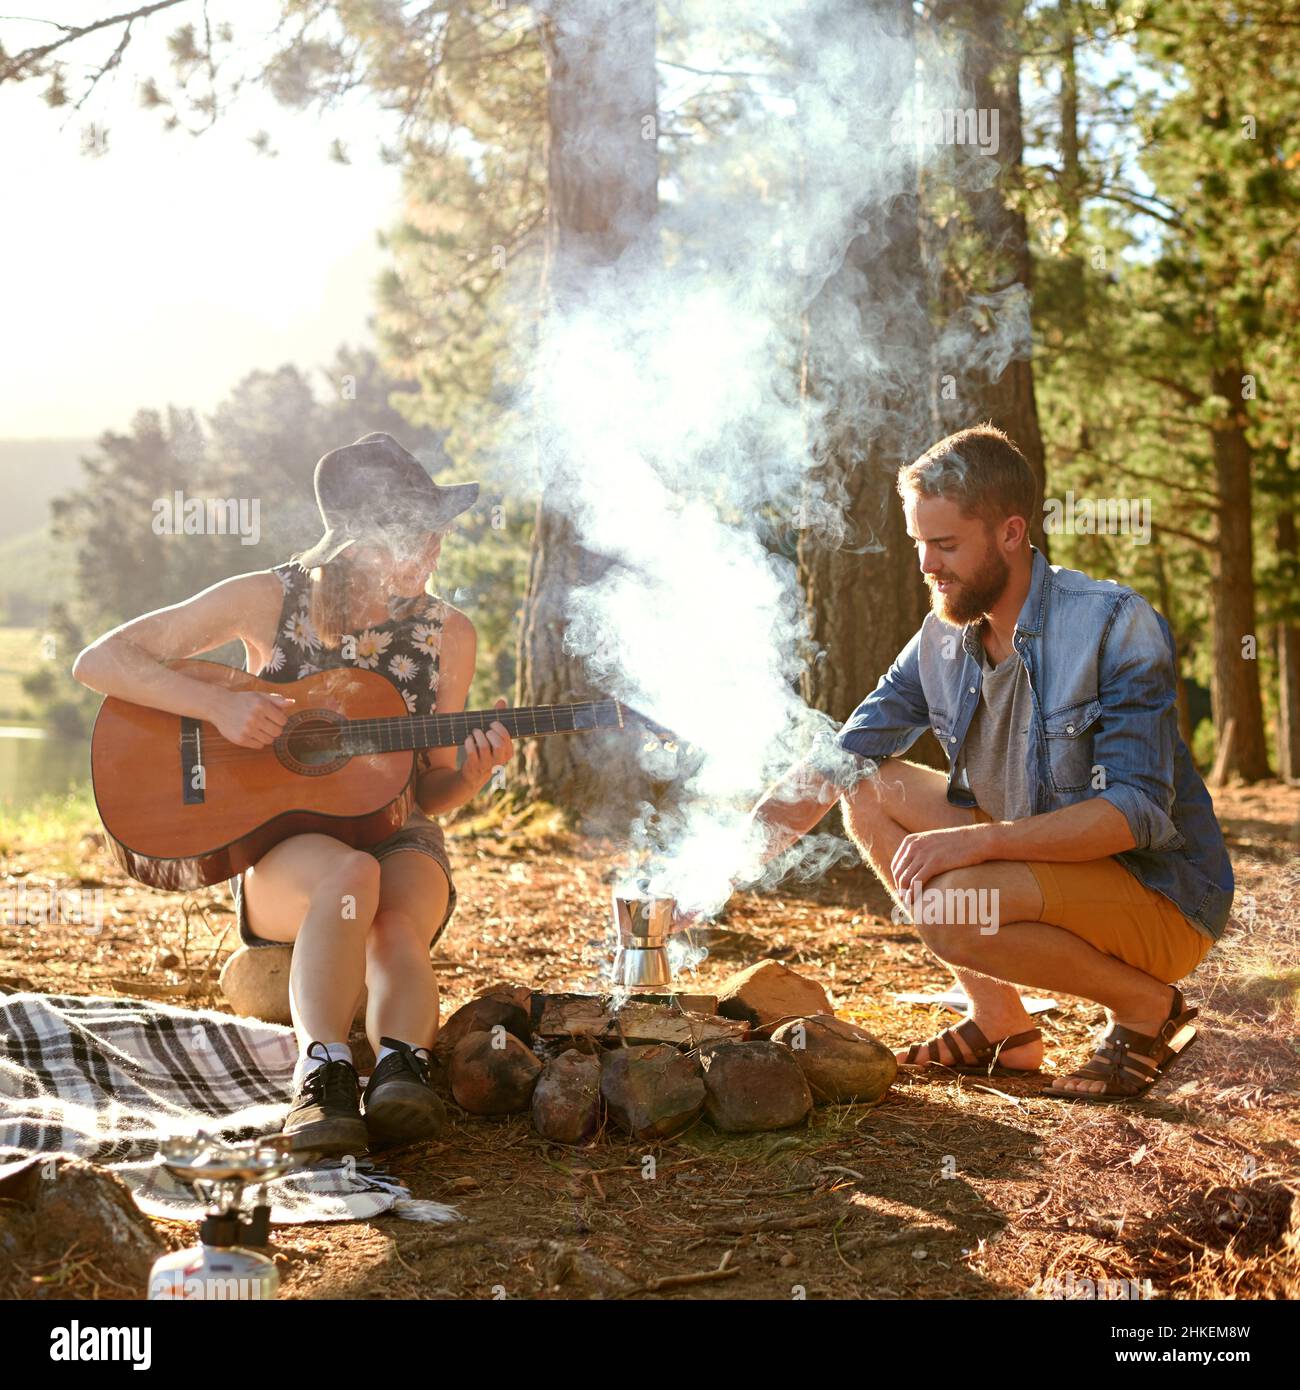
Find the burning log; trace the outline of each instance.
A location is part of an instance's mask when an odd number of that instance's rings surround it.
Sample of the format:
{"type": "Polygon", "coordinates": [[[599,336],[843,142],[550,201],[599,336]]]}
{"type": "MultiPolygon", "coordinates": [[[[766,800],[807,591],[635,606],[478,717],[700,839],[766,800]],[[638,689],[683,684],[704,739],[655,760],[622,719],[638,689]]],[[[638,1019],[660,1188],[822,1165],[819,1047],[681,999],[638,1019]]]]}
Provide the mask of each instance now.
{"type": "Polygon", "coordinates": [[[744,1036],[748,1030],[744,1023],[689,1009],[689,1003],[704,1001],[700,996],[681,996],[684,1004],[662,1004],[631,998],[617,1008],[611,999],[576,994],[536,994],[533,1005],[534,1031],[540,1039],[592,1037],[610,1042],[624,1041],[630,1044],[662,1043],[690,1047],[719,1038],[744,1036]]]}
{"type": "Polygon", "coordinates": [[[453,1051],[449,1071],[452,1094],[457,1104],[471,1113],[482,1115],[512,1114],[528,1110],[535,1085],[542,1070],[542,1063],[527,1044],[497,1024],[489,1031],[470,1032],[462,1038],[453,1051]]]}
{"type": "Polygon", "coordinates": [[[618,1049],[604,1054],[601,1064],[600,1093],[612,1120],[636,1139],[654,1142],[679,1134],[698,1118],[705,1103],[705,1086],[697,1062],[669,1045],[650,1045],[618,1049]]]}
{"type": "Polygon", "coordinates": [[[869,1033],[853,1024],[827,1015],[795,1019],[782,1023],[771,1032],[772,1043],[788,1046],[818,1102],[853,1102],[874,1104],[886,1093],[897,1074],[897,1063],[892,1051],[869,1033]]]}
{"type": "Polygon", "coordinates": [[[532,1096],[532,1116],[534,1127],[541,1136],[558,1143],[573,1145],[583,1144],[593,1138],[599,1128],[601,1116],[601,1099],[600,1095],[601,1063],[599,1057],[572,1048],[547,1062],[538,1080],[532,1096]]]}
{"type": "Polygon", "coordinates": [[[702,1050],[701,1061],[706,1094],[705,1112],[712,1125],[727,1133],[740,1133],[786,1128],[803,1122],[813,1107],[813,1097],[803,1073],[791,1050],[771,1041],[719,1043],[702,1050]]]}
{"type": "Polygon", "coordinates": [[[830,1015],[834,1012],[823,986],[801,976],[780,962],[768,959],[729,976],[719,988],[719,1014],[757,1026],[796,1016],[830,1015]]]}

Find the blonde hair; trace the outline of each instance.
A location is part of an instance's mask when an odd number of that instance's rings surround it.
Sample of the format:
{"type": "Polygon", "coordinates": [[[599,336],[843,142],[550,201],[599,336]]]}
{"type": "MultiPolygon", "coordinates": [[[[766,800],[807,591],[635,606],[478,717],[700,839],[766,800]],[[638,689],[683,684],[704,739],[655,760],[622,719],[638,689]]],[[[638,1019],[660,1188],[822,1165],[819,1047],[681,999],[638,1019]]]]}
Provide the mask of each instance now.
{"type": "Polygon", "coordinates": [[[308,617],[313,631],[326,649],[331,650],[338,648],[343,635],[348,631],[350,614],[354,611],[353,570],[346,550],[325,564],[315,567],[310,572],[309,608],[308,617]]]}
{"type": "Polygon", "coordinates": [[[1021,516],[1031,525],[1036,512],[1037,484],[1024,455],[1003,431],[988,423],[961,430],[931,447],[920,458],[898,470],[897,491],[905,501],[910,494],[944,498],[956,503],[965,517],[975,516],[992,526],[1010,516],[1021,516]]]}
{"type": "MultiPolygon", "coordinates": [[[[310,570],[308,619],[315,634],[327,651],[338,648],[344,635],[349,632],[362,595],[356,581],[356,568],[352,563],[353,547],[349,547],[331,560],[310,570]]],[[[432,592],[426,580],[425,593],[432,592]]]]}

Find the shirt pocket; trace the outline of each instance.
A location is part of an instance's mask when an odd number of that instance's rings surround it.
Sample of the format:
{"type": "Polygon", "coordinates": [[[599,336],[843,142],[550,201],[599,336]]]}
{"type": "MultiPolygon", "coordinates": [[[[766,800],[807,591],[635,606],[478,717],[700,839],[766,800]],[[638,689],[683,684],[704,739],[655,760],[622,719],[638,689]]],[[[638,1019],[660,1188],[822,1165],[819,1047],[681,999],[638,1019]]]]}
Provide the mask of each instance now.
{"type": "Polygon", "coordinates": [[[1093,743],[1096,722],[1103,711],[1100,700],[1094,699],[1069,706],[1043,717],[1046,736],[1049,778],[1054,789],[1059,792],[1076,792],[1090,788],[1093,776],[1093,743]]]}

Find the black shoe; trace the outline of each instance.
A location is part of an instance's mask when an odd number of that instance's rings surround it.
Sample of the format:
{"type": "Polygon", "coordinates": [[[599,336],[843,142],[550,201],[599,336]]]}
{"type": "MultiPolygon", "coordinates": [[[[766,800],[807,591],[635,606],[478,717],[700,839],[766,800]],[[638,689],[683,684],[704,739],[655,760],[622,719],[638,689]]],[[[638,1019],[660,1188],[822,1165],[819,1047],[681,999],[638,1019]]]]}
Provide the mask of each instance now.
{"type": "Polygon", "coordinates": [[[393,1142],[439,1137],[446,1128],[446,1112],[442,1102],[432,1088],[428,1062],[414,1051],[410,1045],[384,1036],[380,1045],[394,1050],[377,1063],[365,1089],[363,1100],[366,1127],[372,1140],[393,1142]]]}
{"type": "MultiPolygon", "coordinates": [[[[368,1133],[359,1111],[359,1079],[355,1067],[348,1061],[325,1061],[305,1077],[297,1092],[283,1127],[283,1133],[292,1137],[294,1152],[311,1151],[330,1156],[365,1153],[368,1146],[368,1133]]],[[[312,1042],[307,1051],[308,1057],[319,1056],[311,1050],[324,1044],[312,1042]]]]}

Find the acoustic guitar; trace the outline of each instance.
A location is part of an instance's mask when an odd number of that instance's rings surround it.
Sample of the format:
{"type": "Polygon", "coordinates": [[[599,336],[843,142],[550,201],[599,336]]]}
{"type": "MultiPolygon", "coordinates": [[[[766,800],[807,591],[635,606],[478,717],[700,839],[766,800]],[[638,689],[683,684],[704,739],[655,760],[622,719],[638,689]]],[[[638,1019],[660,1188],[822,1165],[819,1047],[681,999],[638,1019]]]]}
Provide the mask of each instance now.
{"type": "Polygon", "coordinates": [[[583,703],[466,711],[454,714],[410,715],[398,689],[378,672],[352,668],[329,669],[290,683],[272,683],[215,662],[190,659],[166,663],[188,676],[233,690],[283,695],[296,702],[283,731],[271,745],[255,750],[231,743],[212,724],[108,696],[103,702],[92,733],[91,768],[96,805],[116,859],[133,879],[152,887],[179,891],[213,884],[246,870],[277,843],[295,834],[326,833],[358,849],[373,845],[404,825],[414,803],[417,749],[460,746],[470,733],[499,721],[515,738],[639,726],[662,738],[672,736],[614,699],[583,703]]]}

